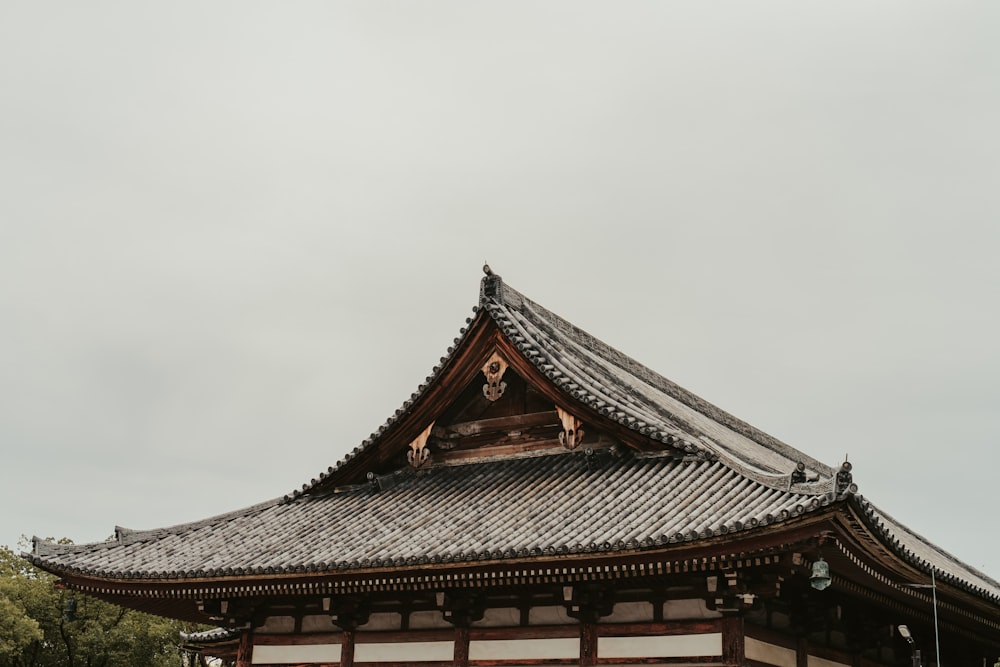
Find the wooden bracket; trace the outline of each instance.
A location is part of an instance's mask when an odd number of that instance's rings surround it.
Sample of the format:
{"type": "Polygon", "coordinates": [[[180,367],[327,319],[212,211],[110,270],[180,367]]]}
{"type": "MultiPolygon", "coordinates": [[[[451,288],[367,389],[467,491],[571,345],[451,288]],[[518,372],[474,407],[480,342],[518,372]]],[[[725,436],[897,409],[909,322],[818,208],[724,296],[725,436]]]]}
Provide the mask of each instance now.
{"type": "Polygon", "coordinates": [[[487,381],[483,388],[484,395],[491,402],[498,400],[503,394],[507,385],[502,380],[503,375],[508,367],[508,363],[502,358],[498,352],[494,351],[481,369],[487,381]]]}
{"type": "Polygon", "coordinates": [[[426,463],[430,455],[430,451],[426,446],[428,438],[434,425],[433,421],[409,444],[410,450],[407,454],[407,459],[411,467],[415,468],[419,468],[426,463]]]}
{"type": "Polygon", "coordinates": [[[582,429],[583,422],[567,411],[556,405],[556,410],[559,418],[562,424],[562,431],[559,435],[559,440],[562,445],[568,449],[575,449],[583,439],[584,433],[582,429]]]}

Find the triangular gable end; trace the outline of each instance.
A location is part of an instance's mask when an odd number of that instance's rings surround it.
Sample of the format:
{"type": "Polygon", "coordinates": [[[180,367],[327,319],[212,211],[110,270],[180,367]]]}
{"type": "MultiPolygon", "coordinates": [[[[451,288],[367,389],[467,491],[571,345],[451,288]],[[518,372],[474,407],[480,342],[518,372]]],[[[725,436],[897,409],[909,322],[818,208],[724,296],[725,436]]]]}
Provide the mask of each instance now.
{"type": "Polygon", "coordinates": [[[677,457],[711,455],[678,432],[655,431],[617,422],[614,414],[603,415],[557,384],[557,370],[548,363],[539,363],[539,353],[502,329],[506,313],[495,306],[504,304],[505,287],[499,276],[489,273],[482,281],[480,303],[441,363],[403,406],[379,430],[337,465],[303,488],[304,493],[341,485],[361,483],[407,468],[419,470],[436,463],[483,457],[505,456],[545,450],[592,450],[621,447],[638,451],[663,450],[675,452],[677,457]]]}

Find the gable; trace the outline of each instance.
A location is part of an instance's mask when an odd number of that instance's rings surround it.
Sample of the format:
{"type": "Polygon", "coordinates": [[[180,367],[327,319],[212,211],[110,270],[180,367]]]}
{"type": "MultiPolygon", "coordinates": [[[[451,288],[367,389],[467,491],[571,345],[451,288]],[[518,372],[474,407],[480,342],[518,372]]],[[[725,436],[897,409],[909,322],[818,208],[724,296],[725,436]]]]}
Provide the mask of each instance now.
{"type": "Polygon", "coordinates": [[[602,447],[619,445],[639,451],[658,451],[721,461],[746,476],[778,489],[807,482],[813,492],[833,489],[834,470],[704,401],[519,294],[491,272],[482,281],[480,302],[442,361],[395,414],[360,446],[292,496],[338,485],[364,483],[370,475],[383,475],[406,467],[417,468],[457,457],[512,455],[527,449],[564,445],[602,447]],[[582,427],[583,438],[574,435],[582,427]]]}

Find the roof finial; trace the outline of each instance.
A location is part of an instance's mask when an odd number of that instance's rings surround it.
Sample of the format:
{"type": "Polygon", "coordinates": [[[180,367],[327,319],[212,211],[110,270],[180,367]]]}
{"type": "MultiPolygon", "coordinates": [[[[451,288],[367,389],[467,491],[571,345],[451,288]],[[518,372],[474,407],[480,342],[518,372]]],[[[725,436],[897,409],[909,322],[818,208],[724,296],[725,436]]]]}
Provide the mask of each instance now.
{"type": "Polygon", "coordinates": [[[495,274],[489,265],[484,262],[483,269],[485,275],[481,282],[480,301],[480,305],[485,305],[486,301],[490,300],[500,304],[503,304],[503,284],[501,276],[495,274]]]}
{"type": "Polygon", "coordinates": [[[845,460],[840,469],[836,474],[835,478],[836,492],[839,495],[856,493],[858,488],[853,482],[853,477],[852,472],[853,467],[851,463],[845,460]]]}

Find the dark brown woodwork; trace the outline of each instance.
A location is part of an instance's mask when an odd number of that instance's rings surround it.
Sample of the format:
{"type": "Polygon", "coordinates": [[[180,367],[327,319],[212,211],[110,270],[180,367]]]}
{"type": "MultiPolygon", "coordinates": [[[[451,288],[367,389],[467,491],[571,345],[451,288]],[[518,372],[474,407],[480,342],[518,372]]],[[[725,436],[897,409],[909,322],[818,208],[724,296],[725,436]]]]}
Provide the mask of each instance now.
{"type": "Polygon", "coordinates": [[[236,667],[251,667],[252,662],[253,642],[253,635],[251,631],[244,631],[241,635],[237,652],[236,663],[236,667]]]}
{"type": "Polygon", "coordinates": [[[681,664],[686,665],[703,663],[713,665],[719,665],[719,656],[681,656],[679,657],[634,658],[598,658],[598,664],[624,664],[628,665],[643,664],[657,665],[668,664],[681,664]]]}
{"type": "Polygon", "coordinates": [[[727,667],[740,667],[746,664],[745,651],[744,626],[743,617],[735,614],[727,616],[722,619],[722,638],[723,664],[727,667]]]}
{"type": "Polygon", "coordinates": [[[580,635],[580,661],[579,663],[581,667],[589,667],[597,664],[598,644],[598,635],[596,623],[586,622],[582,622],[579,629],[580,635]]]}
{"type": "Polygon", "coordinates": [[[343,633],[341,645],[341,657],[340,661],[341,667],[353,667],[354,663],[355,645],[355,631],[346,629],[343,633]]]}
{"type": "Polygon", "coordinates": [[[434,454],[434,461],[439,462],[462,460],[487,456],[505,456],[547,449],[562,449],[562,445],[554,434],[552,437],[533,439],[520,439],[519,443],[510,442],[505,438],[497,440],[504,444],[496,444],[486,447],[463,449],[441,452],[437,450],[434,454]]]}
{"type": "Polygon", "coordinates": [[[456,627],[454,637],[454,656],[453,661],[454,667],[468,667],[469,663],[470,631],[468,627],[456,627]]]}
{"type": "Polygon", "coordinates": [[[704,634],[719,632],[723,632],[723,619],[707,619],[709,620],[675,621],[660,623],[632,623],[598,624],[597,631],[600,636],[641,636],[645,635],[664,636],[704,634]]]}
{"type": "Polygon", "coordinates": [[[472,421],[443,426],[436,426],[431,433],[436,437],[447,440],[452,440],[472,436],[487,434],[508,433],[512,431],[524,431],[528,429],[550,426],[555,427],[559,426],[559,420],[555,410],[542,412],[516,415],[472,421]]]}
{"type": "Polygon", "coordinates": [[[521,639],[539,639],[576,637],[580,634],[578,628],[573,625],[562,625],[558,626],[544,626],[497,628],[470,628],[470,637],[471,641],[488,640],[521,639]]]}
{"type": "Polygon", "coordinates": [[[796,667],[808,667],[809,645],[808,639],[800,638],[797,643],[796,650],[796,667]]]}

